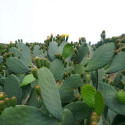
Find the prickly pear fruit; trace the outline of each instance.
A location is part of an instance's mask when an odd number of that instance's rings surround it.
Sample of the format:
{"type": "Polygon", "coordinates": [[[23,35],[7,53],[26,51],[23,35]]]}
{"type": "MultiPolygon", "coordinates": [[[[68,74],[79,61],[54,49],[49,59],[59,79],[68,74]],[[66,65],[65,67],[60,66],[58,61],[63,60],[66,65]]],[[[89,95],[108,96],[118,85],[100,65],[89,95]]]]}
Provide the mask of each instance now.
{"type": "Polygon", "coordinates": [[[125,104],[125,92],[122,90],[121,90],[117,92],[117,97],[120,102],[124,104],[125,104]]]}
{"type": "Polygon", "coordinates": [[[44,58],[44,66],[47,67],[48,63],[48,62],[47,58],[44,58]]]}
{"type": "Polygon", "coordinates": [[[90,120],[90,125],[97,125],[98,119],[97,113],[96,112],[92,112],[90,120]]]}
{"type": "Polygon", "coordinates": [[[97,125],[97,123],[93,121],[93,122],[90,123],[90,125],[97,125]]]}
{"type": "Polygon", "coordinates": [[[32,68],[32,70],[31,71],[34,77],[34,78],[38,79],[38,71],[37,73],[38,69],[36,68],[32,68]]]}
{"type": "Polygon", "coordinates": [[[0,100],[4,100],[5,99],[5,95],[2,93],[0,93],[0,100]]]}
{"type": "Polygon", "coordinates": [[[44,59],[42,58],[40,59],[41,67],[44,66],[44,59]]]}
{"type": "Polygon", "coordinates": [[[9,98],[5,98],[4,100],[7,107],[11,106],[10,105],[10,99],[9,98]]]}
{"type": "Polygon", "coordinates": [[[40,58],[38,56],[37,58],[36,56],[35,61],[37,68],[41,68],[40,58]]]}
{"type": "Polygon", "coordinates": [[[12,97],[10,100],[11,102],[11,106],[13,106],[13,107],[17,104],[17,100],[16,97],[12,97]]]}
{"type": "Polygon", "coordinates": [[[46,66],[49,70],[50,66],[50,62],[48,60],[46,66]]]}
{"type": "Polygon", "coordinates": [[[5,101],[1,100],[3,101],[0,101],[0,109],[3,111],[6,107],[5,101]]]}
{"type": "Polygon", "coordinates": [[[35,90],[38,95],[41,96],[41,91],[39,86],[37,86],[39,85],[35,86],[35,90]]]}

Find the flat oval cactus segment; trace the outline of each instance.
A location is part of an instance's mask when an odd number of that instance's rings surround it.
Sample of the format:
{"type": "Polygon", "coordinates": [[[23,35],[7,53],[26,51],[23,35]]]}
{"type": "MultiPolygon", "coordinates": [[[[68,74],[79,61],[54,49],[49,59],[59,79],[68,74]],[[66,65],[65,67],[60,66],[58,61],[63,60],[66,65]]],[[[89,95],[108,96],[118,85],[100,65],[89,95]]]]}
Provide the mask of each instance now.
{"type": "Polygon", "coordinates": [[[32,125],[41,125],[42,122],[42,125],[50,125],[48,124],[54,125],[58,125],[58,124],[57,120],[53,119],[48,116],[44,114],[39,110],[36,108],[29,106],[20,105],[20,106],[18,105],[14,107],[12,107],[6,108],[2,113],[0,119],[1,117],[0,121],[1,119],[2,123],[5,123],[2,125],[20,125],[25,124],[23,125],[28,125],[32,123],[32,125]]]}
{"type": "Polygon", "coordinates": [[[97,49],[94,53],[90,60],[89,61],[87,66],[86,67],[86,71],[92,71],[98,69],[99,69],[105,66],[109,63],[111,62],[109,61],[111,61],[114,54],[115,48],[115,47],[114,43],[107,43],[109,44],[105,44],[103,45],[98,48],[97,49]]]}
{"type": "Polygon", "coordinates": [[[72,53],[73,52],[73,48],[71,44],[66,44],[63,49],[62,56],[65,58],[69,57],[72,53]]]}
{"type": "Polygon", "coordinates": [[[95,88],[90,85],[91,84],[86,84],[84,85],[83,86],[81,92],[82,97],[85,103],[92,108],[96,107],[95,106],[95,98],[96,92],[95,88]]]}

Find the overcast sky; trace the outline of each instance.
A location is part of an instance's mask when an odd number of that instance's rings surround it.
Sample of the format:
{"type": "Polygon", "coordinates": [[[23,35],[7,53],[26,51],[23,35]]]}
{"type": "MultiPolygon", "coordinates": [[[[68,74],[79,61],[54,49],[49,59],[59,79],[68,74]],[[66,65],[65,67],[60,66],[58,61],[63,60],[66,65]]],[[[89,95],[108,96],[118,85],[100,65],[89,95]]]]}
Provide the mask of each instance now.
{"type": "Polygon", "coordinates": [[[60,34],[69,34],[69,42],[72,41],[78,41],[79,36],[80,37],[86,37],[87,42],[92,41],[90,42],[95,43],[100,40],[100,34],[102,30],[106,30],[106,37],[118,36],[125,32],[125,0],[0,0],[0,43],[9,43],[10,41],[14,41],[17,39],[23,39],[25,43],[26,42],[43,42],[46,37],[52,33],[55,35],[60,34]]]}

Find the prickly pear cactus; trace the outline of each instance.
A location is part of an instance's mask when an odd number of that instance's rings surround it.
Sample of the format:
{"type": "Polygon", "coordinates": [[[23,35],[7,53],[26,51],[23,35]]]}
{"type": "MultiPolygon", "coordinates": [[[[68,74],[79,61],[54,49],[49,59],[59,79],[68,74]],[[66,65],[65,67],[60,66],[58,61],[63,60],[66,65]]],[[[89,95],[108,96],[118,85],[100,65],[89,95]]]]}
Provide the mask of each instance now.
{"type": "Polygon", "coordinates": [[[34,42],[36,43],[28,43],[24,44],[22,39],[15,40],[15,43],[11,42],[8,44],[0,44],[0,125],[50,125],[96,125],[124,125],[125,121],[125,57],[125,33],[118,37],[106,38],[106,34],[104,30],[100,35],[102,40],[92,46],[91,42],[87,43],[84,37],[80,37],[78,42],[68,42],[69,34],[58,35],[54,36],[52,33],[43,43],[34,42]]]}

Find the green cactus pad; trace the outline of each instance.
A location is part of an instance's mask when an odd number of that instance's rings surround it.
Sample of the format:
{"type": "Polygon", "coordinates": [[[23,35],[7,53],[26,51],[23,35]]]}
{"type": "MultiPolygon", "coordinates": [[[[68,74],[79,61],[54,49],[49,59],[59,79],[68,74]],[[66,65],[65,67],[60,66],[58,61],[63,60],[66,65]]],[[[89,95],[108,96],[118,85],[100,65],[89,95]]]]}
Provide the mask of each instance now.
{"type": "Polygon", "coordinates": [[[54,60],[55,58],[55,54],[59,53],[59,49],[58,44],[54,41],[50,43],[48,49],[48,54],[51,60],[54,60]]]}
{"type": "Polygon", "coordinates": [[[1,119],[2,125],[51,125],[49,124],[54,125],[58,125],[58,122],[54,119],[53,119],[48,116],[44,114],[39,110],[36,108],[28,106],[23,106],[25,105],[19,106],[18,105],[15,107],[11,107],[7,108],[2,112],[1,119]]]}
{"type": "Polygon", "coordinates": [[[103,95],[105,104],[109,107],[108,108],[120,114],[125,115],[125,104],[122,104],[117,98],[117,92],[114,87],[108,84],[109,83],[100,82],[98,86],[98,89],[102,94],[103,95]]]}
{"type": "Polygon", "coordinates": [[[23,87],[29,84],[35,80],[34,76],[32,75],[34,74],[29,74],[25,76],[21,84],[20,83],[20,87],[23,87]]]}
{"type": "Polygon", "coordinates": [[[103,82],[103,77],[105,74],[105,70],[102,68],[98,70],[98,83],[101,82],[103,82]]]}
{"type": "Polygon", "coordinates": [[[97,49],[96,50],[93,55],[91,59],[90,59],[86,68],[86,71],[92,71],[96,69],[99,69],[107,65],[111,60],[114,54],[115,48],[115,47],[114,43],[107,43],[109,44],[105,44],[101,46],[97,49]]]}
{"type": "Polygon", "coordinates": [[[98,82],[98,78],[96,72],[97,71],[91,71],[91,79],[94,86],[95,88],[97,86],[98,82]]]}
{"type": "Polygon", "coordinates": [[[86,43],[82,43],[82,44],[78,49],[78,56],[77,54],[74,60],[75,65],[76,64],[80,63],[87,54],[88,54],[89,50],[89,49],[86,43]]]}
{"type": "Polygon", "coordinates": [[[79,74],[73,74],[68,78],[66,78],[66,81],[65,79],[60,89],[60,94],[62,102],[63,103],[71,102],[72,101],[74,97],[74,93],[73,90],[77,88],[82,86],[83,85],[82,80],[79,74]]]}
{"type": "Polygon", "coordinates": [[[117,92],[117,96],[119,101],[124,104],[125,104],[125,91],[123,90],[121,90],[117,92]]]}
{"type": "Polygon", "coordinates": [[[61,98],[61,102],[63,103],[67,103],[72,102],[75,97],[74,95],[74,91],[73,90],[65,89],[63,92],[61,88],[60,94],[61,98]]]}
{"type": "MultiPolygon", "coordinates": [[[[40,57],[38,56],[42,55],[43,51],[42,53],[42,50],[40,50],[40,46],[39,45],[35,45],[33,51],[33,57],[37,57],[35,56],[40,57]]],[[[43,58],[44,58],[44,57],[43,56],[43,58]]]]}
{"type": "Polygon", "coordinates": [[[24,104],[26,104],[31,94],[31,88],[32,90],[31,85],[32,84],[28,84],[28,85],[22,88],[22,99],[21,103],[24,104]]]}
{"type": "Polygon", "coordinates": [[[94,108],[95,106],[94,112],[96,112],[98,116],[101,116],[103,112],[104,108],[104,99],[102,95],[99,91],[97,91],[95,97],[95,104],[94,108]]]}
{"type": "Polygon", "coordinates": [[[73,52],[73,48],[71,44],[66,44],[63,49],[62,56],[65,58],[69,57],[72,53],[73,52]]]}
{"type": "Polygon", "coordinates": [[[9,69],[10,70],[15,73],[19,74],[29,72],[30,70],[30,68],[23,62],[19,59],[15,57],[11,57],[7,59],[6,63],[9,69]]]}
{"type": "Polygon", "coordinates": [[[79,121],[83,120],[87,118],[89,118],[89,116],[90,116],[92,111],[90,107],[83,102],[79,101],[75,102],[72,102],[65,106],[64,108],[65,108],[69,109],[72,113],[75,121],[79,121]]]}
{"type": "Polygon", "coordinates": [[[82,97],[85,103],[92,108],[96,107],[95,106],[95,98],[96,92],[95,88],[90,85],[91,84],[86,84],[84,85],[83,86],[81,92],[82,97]]]}
{"type": "Polygon", "coordinates": [[[79,74],[72,74],[70,77],[65,80],[64,81],[62,85],[60,90],[61,92],[61,89],[65,88],[66,89],[71,89],[72,90],[82,86],[83,85],[81,77],[79,74]]]}
{"type": "Polygon", "coordinates": [[[59,49],[59,53],[62,54],[63,49],[66,44],[68,44],[68,42],[64,41],[60,44],[59,49]]]}
{"type": "Polygon", "coordinates": [[[24,55],[28,63],[28,64],[32,64],[31,60],[31,56],[29,47],[27,46],[23,43],[18,43],[18,49],[21,50],[22,50],[22,52],[24,55]]]}
{"type": "Polygon", "coordinates": [[[44,104],[42,103],[41,107],[40,108],[41,112],[47,115],[49,115],[49,113],[44,104]]]}
{"type": "Polygon", "coordinates": [[[82,63],[81,63],[74,65],[74,68],[75,72],[79,74],[84,73],[84,67],[82,63]]]}
{"type": "Polygon", "coordinates": [[[125,68],[125,52],[121,52],[116,55],[115,56],[112,61],[110,65],[106,70],[106,73],[112,73],[117,72],[125,68]]]}
{"type": "Polygon", "coordinates": [[[54,61],[50,63],[50,70],[52,73],[56,81],[58,81],[56,80],[62,81],[64,72],[64,65],[61,60],[58,59],[54,60],[54,61]]]}
{"type": "Polygon", "coordinates": [[[28,105],[31,106],[38,108],[42,107],[41,106],[41,102],[38,100],[38,96],[34,88],[31,93],[30,97],[28,101],[28,105]]]}
{"type": "Polygon", "coordinates": [[[63,112],[63,119],[61,123],[61,125],[74,125],[74,121],[72,113],[69,109],[64,109],[63,112]]]}
{"type": "Polygon", "coordinates": [[[28,65],[27,59],[26,58],[22,52],[18,49],[14,47],[13,47],[11,48],[10,48],[9,52],[14,53],[15,57],[18,57],[16,58],[20,57],[20,60],[24,62],[24,63],[28,65]]]}
{"type": "Polygon", "coordinates": [[[48,69],[45,67],[44,67],[38,70],[38,84],[41,89],[41,96],[43,100],[43,102],[45,105],[50,114],[54,117],[60,121],[61,121],[62,117],[62,108],[61,103],[60,96],[58,88],[56,84],[56,82],[52,74],[49,69],[48,69]]]}
{"type": "Polygon", "coordinates": [[[20,83],[19,79],[14,75],[12,74],[6,78],[5,81],[4,87],[4,91],[6,94],[6,96],[7,94],[9,98],[13,97],[14,95],[17,99],[17,101],[19,105],[22,99],[22,89],[20,87],[20,83]]]}

